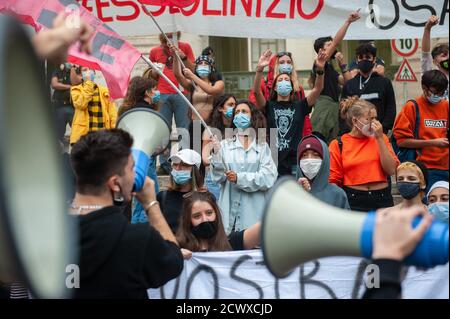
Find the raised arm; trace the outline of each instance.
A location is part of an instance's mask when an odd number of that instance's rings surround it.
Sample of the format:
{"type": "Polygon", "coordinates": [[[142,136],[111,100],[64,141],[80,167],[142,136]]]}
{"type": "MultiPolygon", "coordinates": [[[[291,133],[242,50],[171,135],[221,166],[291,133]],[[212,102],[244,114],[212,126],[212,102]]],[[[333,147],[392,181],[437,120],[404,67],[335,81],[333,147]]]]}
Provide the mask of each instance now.
{"type": "Polygon", "coordinates": [[[422,39],[422,44],[421,67],[421,71],[422,75],[425,72],[433,69],[433,65],[431,53],[430,54],[431,48],[431,31],[432,27],[438,24],[439,20],[437,16],[431,16],[428,20],[424,28],[424,31],[422,39]]]}
{"type": "Polygon", "coordinates": [[[178,245],[177,241],[162,213],[156,196],[155,189],[155,182],[148,177],[146,177],[143,188],[140,192],[135,194],[137,198],[144,208],[148,216],[149,223],[160,233],[164,240],[166,240],[178,245]]]}
{"type": "Polygon", "coordinates": [[[177,80],[185,89],[190,90],[192,83],[183,75],[181,71],[181,67],[180,63],[177,58],[175,53],[176,51],[179,55],[181,51],[176,46],[172,45],[169,45],[169,49],[172,57],[173,59],[173,72],[177,80]]]}
{"type": "Polygon", "coordinates": [[[353,11],[343,25],[338,31],[333,39],[332,44],[326,49],[326,53],[328,56],[332,56],[338,46],[344,38],[348,29],[351,24],[361,18],[358,11],[353,11]]]}
{"type": "Polygon", "coordinates": [[[266,50],[261,56],[259,60],[256,68],[256,72],[254,82],[254,93],[256,101],[256,105],[261,111],[265,112],[266,99],[265,98],[261,89],[261,81],[263,77],[263,72],[265,67],[269,65],[270,63],[271,56],[272,54],[270,50],[266,50]]]}
{"type": "Polygon", "coordinates": [[[315,66],[316,74],[314,86],[313,88],[307,97],[307,101],[309,106],[313,106],[316,102],[322,91],[324,86],[324,69],[325,63],[328,59],[328,55],[325,54],[326,50],[322,49],[320,49],[318,55],[318,56],[315,62],[315,66]],[[321,73],[323,74],[318,74],[321,73]]]}
{"type": "Polygon", "coordinates": [[[432,15],[428,20],[425,25],[422,40],[422,52],[425,53],[429,53],[431,48],[431,30],[433,26],[437,25],[439,21],[439,17],[432,15]]]}
{"type": "Polygon", "coordinates": [[[184,77],[188,80],[193,81],[206,93],[214,96],[222,94],[224,90],[225,86],[224,82],[222,80],[216,81],[214,85],[205,81],[199,77],[188,68],[184,68],[186,69],[183,69],[184,77]]]}

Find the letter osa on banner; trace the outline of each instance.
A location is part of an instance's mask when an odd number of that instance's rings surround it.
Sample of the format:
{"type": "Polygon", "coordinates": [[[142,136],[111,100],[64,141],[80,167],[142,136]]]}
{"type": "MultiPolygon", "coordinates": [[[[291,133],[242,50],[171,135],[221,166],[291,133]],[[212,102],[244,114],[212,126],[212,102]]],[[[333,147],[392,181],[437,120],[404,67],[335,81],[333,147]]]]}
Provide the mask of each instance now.
{"type": "MultiPolygon", "coordinates": [[[[263,258],[260,250],[243,251],[194,253],[192,259],[186,261],[182,274],[159,289],[149,289],[148,294],[150,299],[272,299],[360,299],[366,289],[365,278],[370,287],[377,287],[377,274],[374,265],[369,266],[367,260],[355,257],[329,257],[306,263],[297,268],[288,277],[281,279],[277,279],[271,275],[263,263],[263,258]],[[366,268],[369,275],[365,276],[366,268]]],[[[402,283],[404,299],[449,299],[449,264],[426,270],[419,270],[414,267],[405,268],[406,276],[402,283]]]]}
{"type": "Polygon", "coordinates": [[[216,36],[265,38],[313,38],[334,35],[351,12],[360,9],[361,19],[352,25],[347,33],[346,39],[375,39],[420,38],[427,18],[431,15],[437,15],[440,19],[440,25],[433,27],[432,37],[448,37],[448,0],[354,0],[350,1],[332,0],[195,0],[193,4],[185,8],[153,6],[144,6],[136,2],[117,0],[98,0],[94,1],[80,0],[79,2],[102,21],[106,22],[122,36],[129,36],[158,34],[159,32],[147,15],[146,10],[151,11],[164,31],[173,31],[175,26],[178,30],[193,34],[216,36]]]}

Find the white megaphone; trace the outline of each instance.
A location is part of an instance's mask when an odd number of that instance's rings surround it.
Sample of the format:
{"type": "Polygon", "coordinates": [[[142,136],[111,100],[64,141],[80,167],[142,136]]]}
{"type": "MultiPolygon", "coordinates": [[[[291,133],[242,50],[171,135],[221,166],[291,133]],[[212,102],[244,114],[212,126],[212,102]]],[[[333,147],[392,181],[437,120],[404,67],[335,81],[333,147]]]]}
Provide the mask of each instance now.
{"type": "Polygon", "coordinates": [[[68,195],[62,163],[62,155],[58,149],[58,143],[49,99],[34,51],[25,32],[19,24],[6,16],[0,15],[0,282],[24,281],[26,286],[35,298],[62,298],[69,297],[66,285],[66,267],[76,262],[76,221],[67,214],[67,205],[68,195]]]}
{"type": "MultiPolygon", "coordinates": [[[[262,222],[261,243],[265,262],[271,273],[278,277],[286,276],[293,267],[308,261],[329,256],[359,256],[371,259],[372,251],[372,240],[375,223],[375,213],[353,212],[334,207],[317,199],[302,189],[294,179],[286,177],[279,180],[272,190],[266,206],[262,222]]],[[[404,264],[428,267],[446,264],[448,260],[448,247],[449,239],[448,224],[438,221],[434,221],[412,254],[405,259],[404,264]]],[[[414,228],[420,221],[419,217],[413,223],[414,228]]]]}
{"type": "Polygon", "coordinates": [[[135,181],[133,191],[139,191],[142,189],[149,166],[151,157],[164,151],[168,147],[170,136],[170,127],[166,120],[157,112],[147,108],[134,108],[121,115],[117,122],[116,127],[125,130],[133,137],[134,141],[132,153],[135,163],[135,181]]]}

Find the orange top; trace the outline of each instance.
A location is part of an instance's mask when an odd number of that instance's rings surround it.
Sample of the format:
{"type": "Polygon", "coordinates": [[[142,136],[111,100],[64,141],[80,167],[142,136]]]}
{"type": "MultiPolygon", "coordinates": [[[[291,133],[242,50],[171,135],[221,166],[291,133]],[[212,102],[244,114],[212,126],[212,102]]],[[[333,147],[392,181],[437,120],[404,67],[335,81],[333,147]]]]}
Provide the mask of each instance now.
{"type": "MultiPolygon", "coordinates": [[[[375,138],[361,138],[355,137],[347,133],[342,136],[342,155],[337,140],[333,140],[329,147],[331,161],[330,166],[330,171],[329,182],[337,185],[341,187],[344,186],[363,185],[368,183],[381,182],[387,182],[387,177],[382,167],[380,157],[379,148],[375,138]]],[[[395,158],[398,164],[400,164],[390,144],[387,136],[383,133],[383,139],[387,146],[392,157],[395,158]]]]}
{"type": "MultiPolygon", "coordinates": [[[[429,140],[439,138],[446,138],[446,130],[448,125],[449,107],[448,100],[444,100],[437,104],[431,104],[422,96],[416,99],[419,106],[420,115],[419,140],[429,140]]],[[[414,139],[414,128],[416,116],[415,108],[413,102],[408,102],[402,109],[396,119],[394,125],[393,132],[398,144],[406,139],[414,139]]],[[[445,170],[449,170],[449,148],[426,147],[422,148],[417,159],[425,164],[427,168],[445,170]]]]}

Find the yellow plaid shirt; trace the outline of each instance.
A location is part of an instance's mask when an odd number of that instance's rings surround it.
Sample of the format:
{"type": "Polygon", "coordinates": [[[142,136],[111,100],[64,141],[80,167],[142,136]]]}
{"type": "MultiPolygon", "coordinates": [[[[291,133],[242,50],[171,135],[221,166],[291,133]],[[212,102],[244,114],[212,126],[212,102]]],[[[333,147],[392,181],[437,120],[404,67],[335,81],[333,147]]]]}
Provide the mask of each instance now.
{"type": "Polygon", "coordinates": [[[89,103],[88,105],[89,121],[89,131],[96,131],[104,128],[104,123],[103,118],[102,107],[100,102],[100,98],[99,91],[98,87],[96,86],[94,90],[94,93],[92,99],[89,103]]]}

